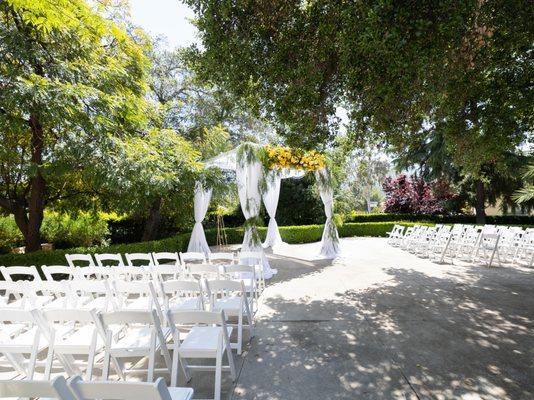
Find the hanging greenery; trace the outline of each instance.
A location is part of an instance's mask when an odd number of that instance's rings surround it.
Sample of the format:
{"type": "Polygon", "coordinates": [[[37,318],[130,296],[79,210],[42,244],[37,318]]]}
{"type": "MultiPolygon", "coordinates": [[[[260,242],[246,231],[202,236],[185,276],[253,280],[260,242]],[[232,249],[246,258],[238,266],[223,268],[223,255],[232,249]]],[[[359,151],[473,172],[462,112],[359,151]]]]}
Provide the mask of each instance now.
{"type": "Polygon", "coordinates": [[[264,164],[269,170],[274,170],[286,168],[308,171],[315,171],[320,170],[326,167],[326,156],[314,150],[308,151],[301,149],[279,146],[265,145],[263,154],[264,164]]]}

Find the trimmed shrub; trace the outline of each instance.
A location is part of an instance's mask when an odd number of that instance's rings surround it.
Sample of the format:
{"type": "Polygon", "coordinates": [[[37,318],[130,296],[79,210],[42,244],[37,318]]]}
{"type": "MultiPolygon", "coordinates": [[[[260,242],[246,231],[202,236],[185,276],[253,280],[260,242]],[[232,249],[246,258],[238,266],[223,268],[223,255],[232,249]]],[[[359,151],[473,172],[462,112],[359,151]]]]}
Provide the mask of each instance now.
{"type": "MultiPolygon", "coordinates": [[[[382,222],[405,221],[416,222],[427,221],[437,223],[445,223],[450,224],[455,223],[472,224],[476,224],[476,217],[473,215],[424,215],[389,213],[373,213],[369,214],[353,212],[346,218],[346,222],[382,222]]],[[[486,224],[507,225],[523,225],[527,226],[534,225],[534,216],[506,215],[501,216],[486,216],[486,224]]]]}

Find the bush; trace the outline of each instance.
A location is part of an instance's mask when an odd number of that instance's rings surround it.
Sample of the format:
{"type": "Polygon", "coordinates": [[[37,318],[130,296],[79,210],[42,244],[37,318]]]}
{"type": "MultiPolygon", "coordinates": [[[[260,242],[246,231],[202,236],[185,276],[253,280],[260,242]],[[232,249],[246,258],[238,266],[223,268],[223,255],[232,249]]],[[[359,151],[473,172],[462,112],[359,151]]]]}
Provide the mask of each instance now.
{"type": "MultiPolygon", "coordinates": [[[[345,218],[346,222],[382,222],[403,221],[418,222],[427,221],[437,223],[445,223],[450,224],[454,223],[473,224],[477,223],[475,215],[435,215],[413,214],[385,213],[368,214],[353,212],[345,218]]],[[[527,226],[534,225],[534,216],[502,215],[504,216],[486,216],[486,224],[507,225],[520,225],[527,226]]]]}
{"type": "Polygon", "coordinates": [[[41,229],[42,240],[52,243],[58,248],[85,247],[98,246],[106,244],[106,239],[109,234],[108,223],[100,217],[86,213],[80,213],[75,216],[53,212],[45,213],[45,216],[41,229]]]}
{"type": "Polygon", "coordinates": [[[10,251],[13,247],[22,246],[24,242],[23,236],[16,224],[13,216],[7,216],[5,217],[0,217],[0,253],[6,253],[10,251]]]}

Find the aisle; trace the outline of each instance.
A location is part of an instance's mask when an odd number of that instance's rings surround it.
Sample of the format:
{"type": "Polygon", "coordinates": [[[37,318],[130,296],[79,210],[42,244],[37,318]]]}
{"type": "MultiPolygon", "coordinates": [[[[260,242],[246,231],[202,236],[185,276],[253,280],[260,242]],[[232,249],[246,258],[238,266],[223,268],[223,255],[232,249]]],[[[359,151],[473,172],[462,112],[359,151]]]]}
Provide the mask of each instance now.
{"type": "MultiPolygon", "coordinates": [[[[256,337],[245,357],[239,378],[234,388],[232,399],[307,399],[385,399],[448,398],[520,399],[534,396],[534,384],[528,377],[534,375],[534,298],[531,294],[534,286],[534,271],[515,269],[492,269],[433,264],[388,246],[383,239],[358,238],[342,240],[345,257],[334,262],[305,260],[271,255],[270,260],[279,272],[264,293],[258,315],[256,337]]],[[[294,246],[292,253],[296,257],[310,254],[313,245],[294,246]]]]}

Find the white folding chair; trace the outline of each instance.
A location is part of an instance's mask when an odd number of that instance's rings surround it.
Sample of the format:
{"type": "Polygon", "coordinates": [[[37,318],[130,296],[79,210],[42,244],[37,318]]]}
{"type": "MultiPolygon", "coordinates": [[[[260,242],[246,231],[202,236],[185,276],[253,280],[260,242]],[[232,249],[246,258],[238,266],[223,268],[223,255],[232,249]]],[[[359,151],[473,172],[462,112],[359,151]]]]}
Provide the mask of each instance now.
{"type": "Polygon", "coordinates": [[[238,282],[230,280],[211,280],[206,282],[206,289],[210,299],[210,311],[223,311],[227,318],[233,317],[237,317],[237,324],[232,324],[228,323],[228,325],[237,327],[237,343],[231,343],[232,348],[236,348],[239,355],[242,353],[243,332],[244,328],[248,330],[250,340],[254,335],[253,317],[245,287],[243,282],[238,282]],[[246,324],[244,321],[245,316],[247,320],[246,324]]]}
{"type": "Polygon", "coordinates": [[[73,268],[69,266],[62,266],[56,265],[50,266],[42,265],[41,270],[45,276],[46,280],[50,281],[67,279],[68,280],[72,280],[78,277],[76,272],[76,268],[73,268]]]}
{"type": "Polygon", "coordinates": [[[241,251],[239,254],[239,264],[244,265],[251,265],[255,266],[256,270],[255,276],[257,281],[257,289],[260,295],[265,288],[265,282],[263,266],[263,259],[265,256],[263,252],[247,251],[241,251]]]}
{"type": "Polygon", "coordinates": [[[96,253],[95,252],[94,257],[98,266],[103,267],[117,266],[121,267],[125,265],[124,264],[121,254],[117,253],[116,254],[112,253],[96,253]]]}
{"type": "Polygon", "coordinates": [[[68,384],[71,390],[75,395],[77,400],[188,400],[192,399],[193,393],[193,389],[189,388],[173,387],[167,387],[163,378],[158,378],[154,383],[140,382],[121,382],[105,381],[83,382],[79,376],[69,378],[68,384]]]}
{"type": "Polygon", "coordinates": [[[142,266],[153,265],[154,263],[151,253],[126,253],[125,256],[127,263],[127,265],[131,267],[134,266],[142,266]]]}
{"type": "Polygon", "coordinates": [[[93,258],[90,254],[66,254],[65,256],[68,264],[69,266],[74,267],[95,266],[95,264],[93,258]]]}
{"type": "Polygon", "coordinates": [[[489,267],[491,267],[495,256],[497,257],[498,265],[502,266],[499,253],[499,246],[500,234],[496,233],[481,233],[481,235],[478,246],[475,253],[473,257],[473,262],[481,262],[485,263],[489,267]]]}
{"type": "Polygon", "coordinates": [[[100,331],[105,341],[105,353],[102,379],[108,379],[109,373],[110,361],[113,361],[116,371],[121,379],[125,379],[126,372],[147,372],[147,381],[152,381],[155,370],[155,356],[157,352],[162,352],[166,366],[165,371],[171,373],[172,361],[166,343],[167,339],[171,337],[169,328],[162,328],[160,320],[155,310],[147,311],[127,311],[120,311],[100,313],[96,314],[97,322],[101,326],[100,331]],[[137,369],[131,368],[125,371],[123,358],[134,358],[143,359],[148,358],[148,369],[137,369]]]}
{"type": "Polygon", "coordinates": [[[230,265],[223,266],[223,274],[224,278],[244,283],[245,290],[249,297],[251,310],[254,314],[255,311],[255,304],[257,303],[259,295],[258,286],[258,282],[256,278],[256,267],[247,265],[234,264],[230,265]]]}
{"type": "Polygon", "coordinates": [[[36,323],[32,314],[30,311],[17,309],[0,309],[0,326],[7,324],[25,325],[25,329],[10,336],[4,330],[0,330],[0,353],[4,354],[15,370],[29,379],[33,378],[38,355],[42,351],[47,347],[48,343],[45,337],[36,323]]]}
{"type": "Polygon", "coordinates": [[[163,308],[165,312],[172,310],[204,310],[204,297],[200,281],[184,280],[169,280],[160,283],[161,298],[163,299],[163,308]]]}
{"type": "Polygon", "coordinates": [[[208,255],[209,263],[212,264],[233,264],[237,262],[234,252],[213,252],[208,255]]]}
{"type": "Polygon", "coordinates": [[[96,353],[103,349],[104,342],[98,331],[94,321],[93,311],[76,309],[65,309],[61,310],[47,310],[43,311],[35,310],[33,312],[36,320],[40,325],[42,331],[47,333],[49,343],[44,377],[49,380],[53,366],[54,359],[57,359],[61,364],[65,372],[70,375],[79,374],[84,369],[86,374],[86,379],[92,379],[92,375],[95,357],[96,353]],[[73,356],[81,356],[87,356],[87,360],[76,360],[73,356]]]}
{"type": "Polygon", "coordinates": [[[170,310],[168,316],[173,338],[173,352],[171,382],[171,386],[176,386],[178,379],[178,372],[180,368],[183,372],[187,381],[191,380],[190,371],[215,371],[214,400],[221,400],[221,380],[223,371],[229,371],[234,382],[236,378],[236,371],[229,337],[232,331],[231,327],[226,326],[224,311],[217,312],[201,311],[184,311],[170,310]],[[215,359],[215,365],[189,365],[186,360],[193,359],[206,359],[208,358],[215,359]],[[228,365],[223,367],[223,356],[226,352],[228,365]],[[183,330],[189,330],[182,342],[180,337],[183,330]]]}
{"type": "Polygon", "coordinates": [[[68,388],[67,383],[64,377],[59,376],[50,381],[36,380],[4,380],[0,381],[0,398],[29,398],[33,399],[37,398],[44,399],[71,400],[77,400],[72,391],[68,388]]]}
{"type": "Polygon", "coordinates": [[[197,263],[206,264],[206,258],[204,253],[198,252],[180,252],[179,255],[182,266],[186,267],[188,265],[192,263],[197,263]]]}

